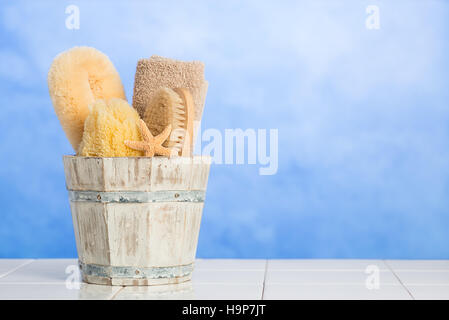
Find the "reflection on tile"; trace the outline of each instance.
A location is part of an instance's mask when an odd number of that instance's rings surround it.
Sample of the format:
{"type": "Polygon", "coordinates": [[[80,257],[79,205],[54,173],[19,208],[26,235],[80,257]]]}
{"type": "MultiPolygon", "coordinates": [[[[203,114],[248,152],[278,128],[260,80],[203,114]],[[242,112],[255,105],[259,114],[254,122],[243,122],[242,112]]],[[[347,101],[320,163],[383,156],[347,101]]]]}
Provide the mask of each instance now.
{"type": "Polygon", "coordinates": [[[263,287],[263,283],[231,284],[196,283],[193,284],[194,290],[195,299],[204,300],[260,300],[262,297],[263,287]]]}
{"type": "Polygon", "coordinates": [[[128,286],[124,288],[113,298],[119,300],[177,300],[194,299],[193,293],[193,289],[191,281],[186,282],[177,284],[162,285],[152,286],[128,286]]]}
{"type": "Polygon", "coordinates": [[[119,286],[114,286],[98,285],[83,283],[81,283],[78,292],[78,300],[107,300],[112,299],[112,297],[123,287],[119,286]]]}
{"type": "Polygon", "coordinates": [[[377,289],[373,289],[369,290],[366,286],[357,284],[351,285],[312,285],[306,284],[300,285],[290,284],[266,284],[264,291],[264,299],[269,300],[296,300],[294,299],[303,300],[313,299],[324,300],[365,300],[376,299],[391,300],[389,299],[407,300],[412,299],[406,290],[400,285],[382,285],[377,289]]]}
{"type": "Polygon", "coordinates": [[[381,260],[363,260],[343,259],[339,260],[327,259],[285,259],[281,260],[268,260],[268,269],[275,270],[316,270],[314,271],[323,270],[364,270],[370,266],[377,266],[381,270],[388,270],[388,266],[381,260]]]}
{"type": "Polygon", "coordinates": [[[368,281],[373,281],[377,276],[380,284],[391,284],[400,285],[400,283],[391,271],[381,270],[375,275],[374,273],[367,273],[363,270],[353,271],[347,271],[343,270],[337,271],[316,271],[304,270],[300,271],[280,270],[272,270],[268,269],[266,277],[266,283],[278,283],[289,284],[293,283],[302,284],[355,284],[364,285],[368,281]]]}
{"type": "Polygon", "coordinates": [[[449,260],[386,260],[386,263],[394,270],[440,270],[445,271],[443,270],[449,271],[449,260]]]}
{"type": "Polygon", "coordinates": [[[440,285],[444,284],[449,285],[449,271],[434,271],[416,270],[412,271],[406,270],[394,270],[395,273],[401,280],[405,285],[414,284],[433,284],[440,285]]]}
{"type": "Polygon", "coordinates": [[[111,299],[113,296],[121,287],[94,285],[82,283],[78,286],[71,286],[67,287],[65,284],[53,283],[55,284],[23,283],[0,283],[0,300],[13,300],[18,299],[29,300],[40,299],[45,300],[49,299],[68,300],[75,300],[79,299],[86,300],[100,300],[111,299]]]}
{"type": "Polygon", "coordinates": [[[202,270],[206,269],[215,270],[265,270],[266,260],[258,259],[196,259],[194,268],[197,270],[202,270]]]}
{"type": "Polygon", "coordinates": [[[263,284],[223,284],[201,283],[193,283],[190,281],[176,285],[152,286],[129,287],[125,287],[113,298],[123,300],[127,299],[148,300],[192,300],[196,299],[205,300],[228,299],[243,300],[254,300],[261,299],[263,288],[263,284]]]}
{"type": "Polygon", "coordinates": [[[449,285],[407,285],[407,288],[411,293],[415,299],[420,300],[449,300],[449,285]]]}
{"type": "Polygon", "coordinates": [[[77,259],[38,259],[1,278],[0,279],[0,283],[10,282],[31,283],[64,283],[68,279],[80,279],[77,263],[77,259]]]}
{"type": "Polygon", "coordinates": [[[0,278],[4,276],[14,270],[33,261],[32,259],[0,259],[0,278]]]}
{"type": "Polygon", "coordinates": [[[193,271],[192,280],[195,283],[232,283],[236,284],[253,283],[263,283],[265,271],[263,270],[230,270],[232,271],[224,270],[197,269],[193,271]]]}

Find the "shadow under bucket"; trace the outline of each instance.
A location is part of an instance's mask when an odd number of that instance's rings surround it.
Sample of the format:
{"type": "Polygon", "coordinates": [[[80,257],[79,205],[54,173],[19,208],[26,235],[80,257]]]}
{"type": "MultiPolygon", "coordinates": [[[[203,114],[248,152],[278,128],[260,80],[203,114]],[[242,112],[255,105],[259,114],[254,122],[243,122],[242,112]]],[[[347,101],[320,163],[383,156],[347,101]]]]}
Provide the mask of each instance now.
{"type": "Polygon", "coordinates": [[[169,158],[161,157],[110,158],[65,156],[63,158],[67,188],[69,196],[80,269],[84,282],[111,285],[154,285],[178,283],[190,280],[193,269],[210,166],[211,158],[202,156],[169,158]]]}

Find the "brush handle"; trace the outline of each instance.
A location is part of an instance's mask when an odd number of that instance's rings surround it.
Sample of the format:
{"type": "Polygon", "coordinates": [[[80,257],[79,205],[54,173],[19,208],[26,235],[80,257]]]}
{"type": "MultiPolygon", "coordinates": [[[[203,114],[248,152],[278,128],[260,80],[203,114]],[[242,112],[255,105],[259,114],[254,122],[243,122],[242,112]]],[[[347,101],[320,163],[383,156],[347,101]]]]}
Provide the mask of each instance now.
{"type": "Polygon", "coordinates": [[[177,88],[173,90],[180,96],[183,101],[185,108],[186,130],[182,148],[181,151],[181,157],[190,157],[193,153],[193,136],[194,114],[194,105],[193,98],[190,92],[187,88],[177,88]]]}

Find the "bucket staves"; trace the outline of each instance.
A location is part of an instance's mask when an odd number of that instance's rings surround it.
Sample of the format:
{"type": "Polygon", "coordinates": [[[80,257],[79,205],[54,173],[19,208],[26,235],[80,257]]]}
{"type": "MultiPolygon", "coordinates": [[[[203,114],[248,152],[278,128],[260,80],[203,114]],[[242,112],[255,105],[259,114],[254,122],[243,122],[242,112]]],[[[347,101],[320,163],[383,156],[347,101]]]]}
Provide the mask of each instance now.
{"type": "Polygon", "coordinates": [[[76,241],[80,269],[84,281],[90,283],[113,285],[152,285],[178,283],[190,280],[195,257],[211,159],[207,157],[197,156],[188,158],[180,157],[171,159],[160,157],[108,158],[64,156],[63,160],[76,241]]]}

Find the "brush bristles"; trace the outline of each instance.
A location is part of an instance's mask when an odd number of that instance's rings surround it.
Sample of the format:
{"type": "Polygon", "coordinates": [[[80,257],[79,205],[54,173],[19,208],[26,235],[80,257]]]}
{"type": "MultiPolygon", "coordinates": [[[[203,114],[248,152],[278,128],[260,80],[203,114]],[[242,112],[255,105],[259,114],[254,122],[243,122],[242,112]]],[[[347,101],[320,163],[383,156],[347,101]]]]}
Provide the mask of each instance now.
{"type": "Polygon", "coordinates": [[[150,101],[148,105],[145,109],[145,113],[143,119],[153,135],[157,135],[161,133],[166,126],[171,125],[172,127],[172,131],[169,138],[165,141],[164,146],[174,149],[177,153],[181,152],[182,147],[187,125],[186,120],[186,112],[184,103],[182,99],[174,90],[167,88],[160,88],[150,101]]]}

